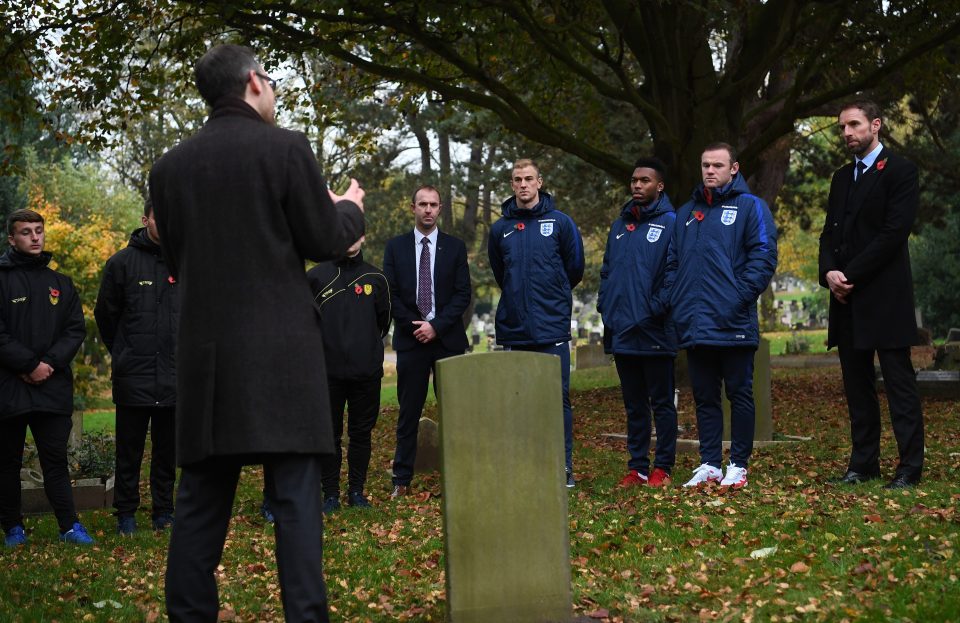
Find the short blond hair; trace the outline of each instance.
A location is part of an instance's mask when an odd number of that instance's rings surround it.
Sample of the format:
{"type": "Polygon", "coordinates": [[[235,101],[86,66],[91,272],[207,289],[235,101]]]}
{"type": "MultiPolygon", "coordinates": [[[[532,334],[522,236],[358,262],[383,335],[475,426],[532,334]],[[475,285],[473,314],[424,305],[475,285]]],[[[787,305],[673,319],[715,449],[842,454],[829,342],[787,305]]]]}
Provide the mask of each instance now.
{"type": "Polygon", "coordinates": [[[528,167],[533,167],[537,172],[537,177],[542,177],[539,166],[534,160],[527,158],[523,158],[516,161],[513,165],[513,170],[521,169],[528,167]]]}

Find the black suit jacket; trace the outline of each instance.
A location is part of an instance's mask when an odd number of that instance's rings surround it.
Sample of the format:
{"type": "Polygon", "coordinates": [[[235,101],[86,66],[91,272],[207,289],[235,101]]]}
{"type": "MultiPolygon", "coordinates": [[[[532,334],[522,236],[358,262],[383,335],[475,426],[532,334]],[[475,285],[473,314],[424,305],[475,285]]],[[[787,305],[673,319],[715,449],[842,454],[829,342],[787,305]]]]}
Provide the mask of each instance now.
{"type": "MultiPolygon", "coordinates": [[[[468,344],[463,319],[463,315],[470,303],[472,291],[465,244],[462,240],[440,231],[438,235],[433,278],[435,305],[435,317],[430,322],[444,347],[449,351],[464,352],[468,344]]],[[[412,323],[422,319],[416,305],[417,283],[415,234],[411,231],[388,240],[384,255],[384,272],[389,283],[394,323],[393,348],[398,352],[411,349],[421,344],[412,336],[416,326],[412,323]]]]}
{"type": "MultiPolygon", "coordinates": [[[[915,316],[912,278],[908,248],[908,238],[915,219],[919,198],[918,173],[915,164],[883,148],[871,167],[856,184],[853,180],[853,162],[835,171],[831,184],[826,220],[820,237],[819,270],[820,284],[826,287],[826,272],[840,269],[854,286],[848,300],[852,316],[853,345],[858,349],[902,348],[918,343],[915,316]],[[849,218],[844,214],[849,206],[849,218]]],[[[841,303],[831,296],[828,346],[838,344],[838,331],[845,325],[839,321],[841,303]]]]}

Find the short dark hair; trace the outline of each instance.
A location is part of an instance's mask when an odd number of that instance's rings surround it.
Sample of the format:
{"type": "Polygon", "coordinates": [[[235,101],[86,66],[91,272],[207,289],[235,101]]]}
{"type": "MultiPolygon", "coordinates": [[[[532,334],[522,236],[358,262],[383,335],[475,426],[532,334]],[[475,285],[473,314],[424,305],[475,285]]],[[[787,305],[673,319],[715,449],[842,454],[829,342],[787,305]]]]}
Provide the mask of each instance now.
{"type": "Polygon", "coordinates": [[[149,196],[144,200],[143,211],[143,216],[148,217],[153,210],[153,206],[151,198],[149,196]]]}
{"type": "Polygon", "coordinates": [[[641,168],[648,168],[654,170],[658,175],[659,181],[663,181],[665,173],[665,165],[661,160],[655,157],[644,157],[638,159],[634,164],[634,169],[641,168]]]}
{"type": "Polygon", "coordinates": [[[857,98],[843,103],[838,112],[838,115],[848,109],[856,108],[862,111],[869,121],[880,118],[882,123],[882,116],[880,106],[872,100],[864,98],[857,98]]]}
{"type": "Polygon", "coordinates": [[[247,47],[230,44],[224,44],[213,47],[202,56],[195,66],[195,79],[197,88],[204,100],[212,107],[220,99],[227,96],[243,97],[250,70],[260,71],[261,67],[252,51],[247,47]]]}
{"type": "Polygon", "coordinates": [[[426,190],[436,192],[441,206],[443,205],[442,195],[437,188],[431,185],[427,184],[423,184],[415,189],[412,195],[411,200],[411,204],[414,205],[416,204],[416,197],[418,193],[422,190],[426,190]]]}
{"type": "Polygon", "coordinates": [[[15,223],[19,222],[32,223],[44,223],[44,218],[38,213],[32,210],[26,209],[22,209],[12,212],[7,219],[7,227],[9,236],[15,234],[15,223]]]}
{"type": "Polygon", "coordinates": [[[728,143],[719,141],[708,144],[704,147],[701,153],[704,153],[708,151],[726,150],[730,156],[731,165],[737,161],[738,156],[736,148],[728,143]]]}

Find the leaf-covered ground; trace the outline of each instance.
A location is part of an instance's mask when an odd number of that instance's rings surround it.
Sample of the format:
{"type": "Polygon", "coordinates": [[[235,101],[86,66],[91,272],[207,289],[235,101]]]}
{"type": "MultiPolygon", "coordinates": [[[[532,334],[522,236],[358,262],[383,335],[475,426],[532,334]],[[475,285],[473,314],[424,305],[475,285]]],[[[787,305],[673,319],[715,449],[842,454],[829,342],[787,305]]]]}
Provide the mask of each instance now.
{"type": "MultiPolygon", "coordinates": [[[[848,430],[838,368],[808,370],[775,369],[773,380],[775,430],[780,434],[812,437],[811,441],[754,450],[749,487],[734,493],[683,490],[679,486],[697,463],[695,454],[678,455],[675,486],[661,490],[623,490],[615,486],[625,470],[625,443],[606,434],[624,432],[623,411],[618,387],[601,387],[575,392],[577,488],[570,494],[570,540],[575,615],[586,621],[960,621],[959,564],[960,504],[960,403],[924,400],[927,429],[926,470],[921,488],[887,493],[879,481],[855,487],[838,487],[824,482],[846,468],[848,430]]],[[[397,504],[386,500],[396,408],[387,408],[376,428],[369,486],[376,507],[366,512],[345,508],[326,521],[326,573],[335,621],[442,621],[446,617],[439,478],[435,475],[416,480],[417,495],[397,504]]],[[[55,542],[55,525],[51,517],[28,518],[29,547],[1,551],[0,618],[4,621],[163,621],[163,577],[167,536],[145,531],[125,540],[114,535],[114,518],[105,511],[83,513],[82,519],[99,540],[94,548],[65,547],[55,542]]],[[[223,562],[218,572],[224,621],[282,621],[271,528],[259,516],[261,476],[253,467],[244,474],[223,562]]],[[[884,475],[892,477],[897,451],[885,420],[882,453],[884,475]]],[[[690,438],[696,435],[689,391],[680,397],[680,420],[690,438]]],[[[609,372],[592,373],[586,385],[602,385],[613,376],[609,372]]]]}

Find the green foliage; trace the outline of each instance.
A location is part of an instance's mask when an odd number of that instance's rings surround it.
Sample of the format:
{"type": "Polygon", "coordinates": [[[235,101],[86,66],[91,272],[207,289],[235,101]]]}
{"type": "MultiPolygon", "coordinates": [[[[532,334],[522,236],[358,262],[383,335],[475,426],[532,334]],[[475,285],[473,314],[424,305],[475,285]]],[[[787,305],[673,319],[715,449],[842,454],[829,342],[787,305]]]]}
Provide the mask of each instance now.
{"type": "Polygon", "coordinates": [[[106,479],[114,474],[115,458],[115,440],[113,436],[102,432],[84,433],[76,447],[70,452],[69,459],[72,478],[97,478],[106,479]]]}
{"type": "Polygon", "coordinates": [[[944,337],[951,327],[960,327],[960,209],[946,215],[943,227],[926,226],[918,236],[911,237],[911,255],[916,301],[921,308],[924,325],[932,330],[934,337],[944,337]]]}

